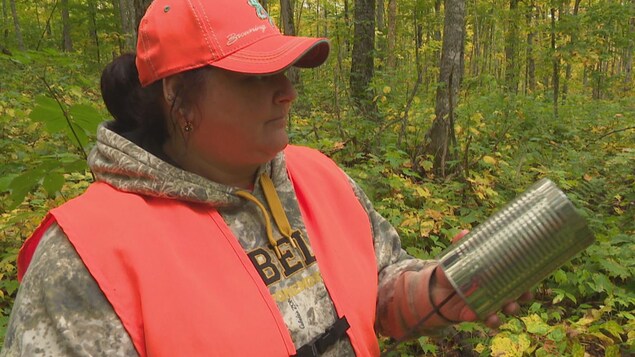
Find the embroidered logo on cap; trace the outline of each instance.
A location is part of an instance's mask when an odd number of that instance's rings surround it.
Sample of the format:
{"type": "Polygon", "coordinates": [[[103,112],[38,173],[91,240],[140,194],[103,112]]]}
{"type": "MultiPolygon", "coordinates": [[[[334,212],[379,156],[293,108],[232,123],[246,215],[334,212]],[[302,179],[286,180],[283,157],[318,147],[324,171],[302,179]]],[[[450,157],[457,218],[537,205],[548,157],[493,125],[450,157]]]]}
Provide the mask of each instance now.
{"type": "Polygon", "coordinates": [[[267,12],[261,4],[256,0],[248,0],[248,4],[253,7],[255,8],[257,15],[260,19],[268,19],[271,25],[274,25],[272,20],[269,16],[267,12]]]}

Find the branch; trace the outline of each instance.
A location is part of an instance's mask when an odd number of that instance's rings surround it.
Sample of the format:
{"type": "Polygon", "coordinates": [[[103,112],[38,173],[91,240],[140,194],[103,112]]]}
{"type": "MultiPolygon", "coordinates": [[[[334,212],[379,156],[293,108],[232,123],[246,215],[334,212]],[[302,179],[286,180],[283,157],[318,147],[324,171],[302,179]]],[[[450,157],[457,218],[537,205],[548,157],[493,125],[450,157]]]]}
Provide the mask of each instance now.
{"type": "MultiPolygon", "coordinates": [[[[64,106],[61,102],[53,89],[48,83],[45,77],[43,76],[39,78],[42,80],[50,94],[57,103],[62,112],[67,124],[71,131],[77,143],[78,148],[82,157],[86,160],[88,159],[85,149],[82,144],[73,126],[69,115],[64,106]]],[[[94,173],[90,170],[91,175],[94,182],[95,178],[94,173]]]]}
{"type": "Polygon", "coordinates": [[[55,12],[57,5],[58,5],[58,1],[57,0],[54,4],[53,8],[50,13],[48,18],[45,24],[44,29],[36,47],[36,51],[39,51],[40,46],[46,32],[48,26],[49,27],[50,26],[50,22],[52,17],[55,12]]]}
{"type": "Polygon", "coordinates": [[[593,143],[594,143],[610,135],[621,132],[629,130],[635,130],[635,126],[630,126],[632,127],[629,127],[613,130],[607,133],[602,135],[596,139],[588,143],[585,147],[586,148],[593,143]]]}

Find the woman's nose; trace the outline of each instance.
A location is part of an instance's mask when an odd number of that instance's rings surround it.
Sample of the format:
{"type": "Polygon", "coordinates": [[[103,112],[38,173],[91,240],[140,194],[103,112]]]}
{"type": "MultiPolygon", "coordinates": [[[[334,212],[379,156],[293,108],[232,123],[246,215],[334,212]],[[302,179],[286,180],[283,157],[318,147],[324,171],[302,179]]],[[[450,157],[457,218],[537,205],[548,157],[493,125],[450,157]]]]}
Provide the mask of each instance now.
{"type": "Polygon", "coordinates": [[[287,77],[285,73],[281,73],[276,75],[275,76],[275,82],[279,87],[275,95],[274,99],[276,103],[284,104],[286,103],[291,104],[297,97],[297,92],[293,84],[287,77]]]}

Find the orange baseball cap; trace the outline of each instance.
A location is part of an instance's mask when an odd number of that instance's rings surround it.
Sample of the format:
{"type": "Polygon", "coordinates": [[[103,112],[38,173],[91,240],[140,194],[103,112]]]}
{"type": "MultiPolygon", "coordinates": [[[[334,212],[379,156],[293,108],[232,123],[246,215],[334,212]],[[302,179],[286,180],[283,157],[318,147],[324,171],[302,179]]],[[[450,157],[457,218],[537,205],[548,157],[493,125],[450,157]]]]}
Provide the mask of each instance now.
{"type": "Polygon", "coordinates": [[[326,38],[314,38],[282,35],[258,0],[154,0],[148,8],[139,25],[136,61],[141,85],[146,86],[158,80],[177,73],[209,65],[232,71],[251,74],[272,74],[283,70],[292,65],[299,67],[316,67],[323,63],[328,56],[330,46],[326,38]]]}

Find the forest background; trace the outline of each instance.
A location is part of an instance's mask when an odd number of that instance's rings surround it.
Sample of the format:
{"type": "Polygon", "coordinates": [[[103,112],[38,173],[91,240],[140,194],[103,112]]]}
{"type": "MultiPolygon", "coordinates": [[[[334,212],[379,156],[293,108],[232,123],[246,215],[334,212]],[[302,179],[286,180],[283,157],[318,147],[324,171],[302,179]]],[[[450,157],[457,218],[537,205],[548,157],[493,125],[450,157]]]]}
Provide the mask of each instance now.
{"type": "MultiPolygon", "coordinates": [[[[319,148],[337,161],[366,191],[379,211],[400,231],[405,249],[412,255],[427,259],[437,256],[460,229],[473,228],[537,180],[546,176],[562,188],[588,221],[598,241],[537,286],[535,300],[495,331],[476,323],[462,323],[441,336],[421,338],[399,346],[392,355],[569,356],[623,356],[635,354],[635,85],[633,77],[633,54],[635,42],[635,2],[631,0],[377,0],[269,0],[262,3],[285,33],[329,37],[333,48],[328,62],[320,68],[289,73],[301,92],[288,124],[292,142],[319,148]]],[[[19,247],[49,209],[81,193],[94,180],[84,161],[98,124],[109,117],[99,97],[99,76],[104,65],[118,55],[134,49],[136,25],[149,0],[3,0],[0,35],[0,340],[3,336],[17,288],[15,261],[19,247]]],[[[380,337],[382,347],[392,342],[380,337]]]]}

